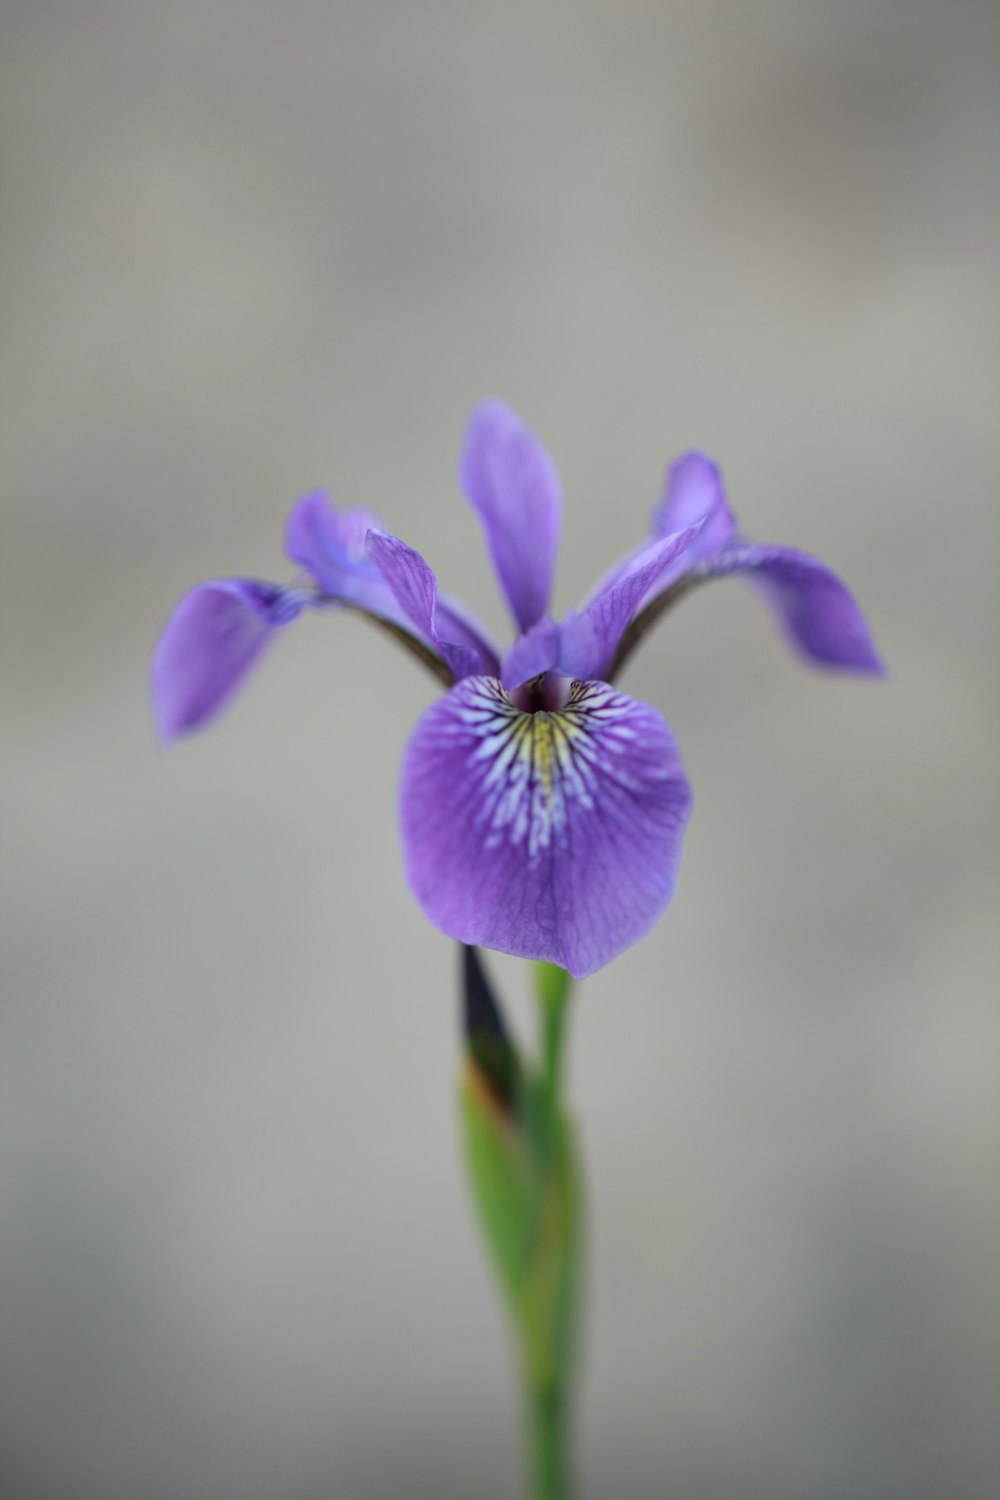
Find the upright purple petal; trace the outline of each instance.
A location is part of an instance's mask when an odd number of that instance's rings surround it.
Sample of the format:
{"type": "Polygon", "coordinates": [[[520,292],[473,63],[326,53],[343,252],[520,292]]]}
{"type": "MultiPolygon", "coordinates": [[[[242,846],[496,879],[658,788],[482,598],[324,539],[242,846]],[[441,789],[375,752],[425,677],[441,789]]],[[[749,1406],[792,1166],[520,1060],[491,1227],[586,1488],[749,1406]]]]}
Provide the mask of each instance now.
{"type": "Polygon", "coordinates": [[[516,709],[498,681],[478,676],[461,682],[423,714],[406,749],[401,782],[401,819],[407,875],[414,893],[431,920],[454,939],[560,965],[579,978],[595,971],[645,934],[668,903],[676,881],[682,841],[691,806],[690,790],[671,731],[657,712],[599,682],[576,683],[565,706],[557,712],[524,713],[516,709]]]}
{"type": "Polygon", "coordinates": [[[435,618],[438,634],[449,641],[471,650],[479,663],[477,671],[495,675],[499,670],[499,654],[485,629],[459,601],[438,591],[435,618]]]}
{"type": "Polygon", "coordinates": [[[570,610],[560,625],[558,668],[560,673],[572,679],[584,680],[601,677],[603,663],[605,655],[595,622],[587,608],[579,612],[570,610]]]}
{"type": "Polygon", "coordinates": [[[154,713],[160,736],[168,740],[209,722],[234,695],[283,627],[296,618],[309,599],[302,591],[249,579],[227,579],[204,583],[181,599],[160,639],[154,655],[151,678],[154,713]]]}
{"type": "Polygon", "coordinates": [[[493,564],[519,630],[525,632],[545,615],[549,606],[560,527],[561,497],[557,474],[545,450],[520,418],[500,401],[489,401],[476,409],[468,426],[461,463],[462,484],[483,525],[493,564]]]}
{"type": "Polygon", "coordinates": [[[399,624],[404,623],[399,608],[387,583],[367,554],[365,539],[371,527],[381,528],[381,523],[373,513],[360,509],[339,512],[334,509],[325,493],[318,491],[305,496],[296,503],[287,520],[284,539],[286,556],[306,571],[326,596],[399,624]]]}
{"type": "Polygon", "coordinates": [[[549,617],[545,616],[515,642],[505,654],[502,662],[501,679],[504,687],[510,692],[541,674],[559,665],[561,649],[561,627],[549,617]]]}
{"type": "MultiPolygon", "coordinates": [[[[383,533],[382,522],[371,512],[360,508],[336,512],[324,492],[316,492],[303,497],[292,510],[285,528],[285,555],[307,571],[327,598],[344,603],[392,624],[411,635],[416,635],[437,652],[436,640],[423,625],[418,624],[368,550],[368,533],[383,533]]],[[[437,629],[447,642],[469,649],[474,655],[462,659],[470,671],[497,671],[499,659],[486,634],[457,602],[436,597],[434,614],[437,629]]]]}
{"type": "Polygon", "coordinates": [[[655,535],[666,535],[688,527],[700,521],[702,528],[687,560],[688,564],[712,555],[731,540],[736,530],[735,518],[726,501],[721,471],[711,460],[698,452],[690,452],[679,458],[668,470],[663,497],[654,512],[653,529],[655,535]]]}
{"type": "Polygon", "coordinates": [[[370,530],[367,539],[368,553],[410,627],[415,629],[449,665],[456,679],[480,673],[494,665],[476,645],[448,639],[440,632],[449,623],[465,631],[468,627],[458,617],[439,608],[436,578],[432,570],[420,554],[396,537],[379,530],[370,530]]]}
{"type": "Polygon", "coordinates": [[[771,605],[791,643],[810,660],[823,666],[880,676],[885,672],[864,616],[849,590],[829,568],[808,554],[787,548],[756,544],[729,547],[700,566],[698,575],[705,578],[744,573],[755,583],[771,605]]]}
{"type": "Polygon", "coordinates": [[[571,677],[602,678],[607,676],[623,633],[645,598],[657,589],[663,577],[672,572],[676,564],[687,567],[687,558],[699,545],[701,526],[696,523],[679,532],[649,544],[632,558],[622,572],[578,614],[570,613],[563,625],[560,670],[571,677]]]}
{"type": "MultiPolygon", "coordinates": [[[[735,519],[726,502],[720,469],[705,456],[692,452],[682,456],[668,469],[662,497],[653,511],[652,532],[654,538],[662,538],[699,524],[701,529],[689,546],[656,579],[642,604],[663,592],[700,561],[718,551],[735,533],[735,519]]],[[[645,563],[649,545],[648,541],[622,558],[598,580],[585,599],[580,612],[585,612],[598,598],[645,563]]]]}
{"type": "MultiPolygon", "coordinates": [[[[654,538],[664,537],[700,523],[700,531],[686,550],[657,577],[641,605],[661,594],[699,562],[719,551],[735,534],[735,519],[725,499],[721,473],[717,466],[701,454],[689,453],[677,460],[667,472],[663,495],[652,515],[652,531],[654,538]]],[[[587,596],[583,608],[587,608],[602,594],[644,563],[648,547],[646,543],[625,556],[600,579],[587,596]]]]}

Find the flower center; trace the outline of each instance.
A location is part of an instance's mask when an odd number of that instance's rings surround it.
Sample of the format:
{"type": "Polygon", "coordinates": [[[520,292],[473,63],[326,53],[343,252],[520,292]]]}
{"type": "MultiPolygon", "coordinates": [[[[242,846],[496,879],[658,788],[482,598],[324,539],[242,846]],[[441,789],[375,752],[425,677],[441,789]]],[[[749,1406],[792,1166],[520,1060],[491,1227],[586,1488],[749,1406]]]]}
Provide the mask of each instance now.
{"type": "Polygon", "coordinates": [[[552,672],[546,672],[513,690],[509,697],[514,706],[525,713],[532,714],[543,712],[557,712],[566,705],[571,695],[572,683],[571,679],[552,672]]]}

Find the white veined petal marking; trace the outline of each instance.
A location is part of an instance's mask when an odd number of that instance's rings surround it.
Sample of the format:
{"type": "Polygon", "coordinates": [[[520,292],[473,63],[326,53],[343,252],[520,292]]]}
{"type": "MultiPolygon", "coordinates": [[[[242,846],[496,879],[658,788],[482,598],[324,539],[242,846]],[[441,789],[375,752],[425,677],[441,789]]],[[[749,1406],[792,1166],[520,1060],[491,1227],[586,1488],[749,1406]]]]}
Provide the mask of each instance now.
{"type": "Polygon", "coordinates": [[[538,856],[565,827],[572,804],[591,811],[599,794],[599,778],[611,778],[626,789],[639,788],[621,760],[635,736],[634,727],[621,721],[620,694],[603,682],[573,682],[566,702],[559,710],[527,713],[515,706],[499,682],[485,677],[477,681],[475,695],[458,710],[458,717],[471,741],[467,764],[479,784],[481,800],[473,821],[483,832],[486,848],[495,848],[505,839],[515,846],[526,844],[529,860],[538,856]]]}

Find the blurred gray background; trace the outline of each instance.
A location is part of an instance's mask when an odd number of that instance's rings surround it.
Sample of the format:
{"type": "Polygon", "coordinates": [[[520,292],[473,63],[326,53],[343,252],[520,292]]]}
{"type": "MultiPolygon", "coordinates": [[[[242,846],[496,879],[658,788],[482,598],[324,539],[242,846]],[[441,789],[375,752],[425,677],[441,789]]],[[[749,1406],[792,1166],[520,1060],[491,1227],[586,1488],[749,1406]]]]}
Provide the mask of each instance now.
{"type": "MultiPolygon", "coordinates": [[[[888,685],[824,678],[790,657],[750,589],[722,582],[685,603],[635,661],[624,685],[669,716],[696,788],[677,901],[648,940],[581,988],[573,1019],[571,1085],[589,1166],[590,1302],[578,1425],[580,1493],[595,1500],[914,1500],[996,1494],[1000,1397],[1000,1016],[997,661],[1000,36],[996,6],[963,0],[518,4],[5,1],[0,22],[0,465],[2,469],[2,1005],[0,1009],[0,1493],[12,1500],[215,1500],[514,1496],[520,1483],[519,1414],[506,1333],[464,1195],[456,1142],[456,980],[454,948],[423,920],[404,883],[394,814],[400,751],[435,685],[361,620],[316,617],[290,633],[235,708],[207,735],[164,751],[153,740],[144,684],[152,644],[181,591],[219,572],[286,577],[279,541],[287,507],[310,486],[376,509],[498,630],[504,615],[455,472],[462,426],[476,399],[502,394],[538,429],[560,468],[568,497],[557,603],[564,609],[642,532],[666,462],[693,444],[718,457],[747,531],[819,553],[857,590],[893,674],[888,685]]],[[[533,1020],[520,964],[492,965],[526,1040],[533,1020]]]]}

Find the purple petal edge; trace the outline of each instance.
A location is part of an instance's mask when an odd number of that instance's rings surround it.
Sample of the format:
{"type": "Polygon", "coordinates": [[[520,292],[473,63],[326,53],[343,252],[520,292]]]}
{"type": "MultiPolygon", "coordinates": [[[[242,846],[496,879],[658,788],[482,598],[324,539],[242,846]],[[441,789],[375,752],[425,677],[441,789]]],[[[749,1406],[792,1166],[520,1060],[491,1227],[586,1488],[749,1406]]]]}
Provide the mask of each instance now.
{"type": "Polygon", "coordinates": [[[675,571],[677,564],[685,570],[687,557],[697,548],[701,530],[701,521],[669,536],[650,543],[632,558],[615,579],[578,614],[571,613],[563,624],[561,670],[571,677],[604,678],[610,669],[621,637],[646,597],[656,590],[662,579],[675,571]]]}
{"type": "Polygon", "coordinates": [[[494,399],[477,406],[468,424],[460,466],[462,485],[483,526],[494,569],[519,630],[525,633],[548,612],[561,522],[561,495],[557,473],[545,449],[520,417],[502,402],[494,399]]]}
{"type": "Polygon", "coordinates": [[[420,553],[389,533],[373,529],[367,533],[368,554],[409,625],[447,662],[457,680],[480,673],[494,665],[495,658],[488,648],[482,649],[479,643],[469,644],[470,627],[458,612],[440,604],[435,575],[420,553]],[[466,636],[465,640],[449,640],[442,632],[442,626],[466,636]]]}
{"type": "Polygon", "coordinates": [[[812,555],[789,548],[758,544],[743,544],[729,547],[700,566],[699,574],[706,578],[744,573],[766,598],[791,644],[811,662],[829,668],[884,677],[885,670],[863,613],[846,585],[827,567],[812,555]]]}
{"type": "Polygon", "coordinates": [[[165,742],[206,725],[226,706],[264,655],[282,627],[296,619],[309,598],[301,591],[251,579],[222,579],[196,586],[179,602],[156,647],[151,670],[151,687],[154,715],[159,735],[165,742]]]}
{"type": "Polygon", "coordinates": [[[561,627],[549,617],[545,616],[516,640],[503,657],[500,677],[505,689],[510,692],[539,675],[560,665],[561,627]]]}
{"type": "MultiPolygon", "coordinates": [[[[697,564],[718,552],[735,534],[736,523],[725,497],[721,469],[702,453],[692,451],[682,455],[668,468],[661,497],[652,513],[651,531],[654,542],[695,526],[699,527],[698,533],[676,558],[654,580],[634,612],[662,593],[697,564]]],[[[599,578],[584,599],[579,612],[584,614],[615,585],[625,580],[646,562],[651,543],[646,541],[619,560],[599,578]]]]}
{"type": "Polygon", "coordinates": [[[304,570],[325,596],[397,624],[406,624],[390,589],[365,549],[368,530],[382,527],[374,513],[361,509],[335,510],[325,492],[317,491],[302,497],[293,507],[286,521],[284,543],[286,556],[304,570]]]}
{"type": "Polygon", "coordinates": [[[653,514],[653,530],[655,535],[663,535],[683,529],[699,521],[703,522],[701,533],[691,550],[689,562],[709,557],[731,541],[737,531],[735,518],[726,500],[722,473],[718,466],[703,453],[692,451],[682,455],[668,469],[662,497],[653,514]]]}

